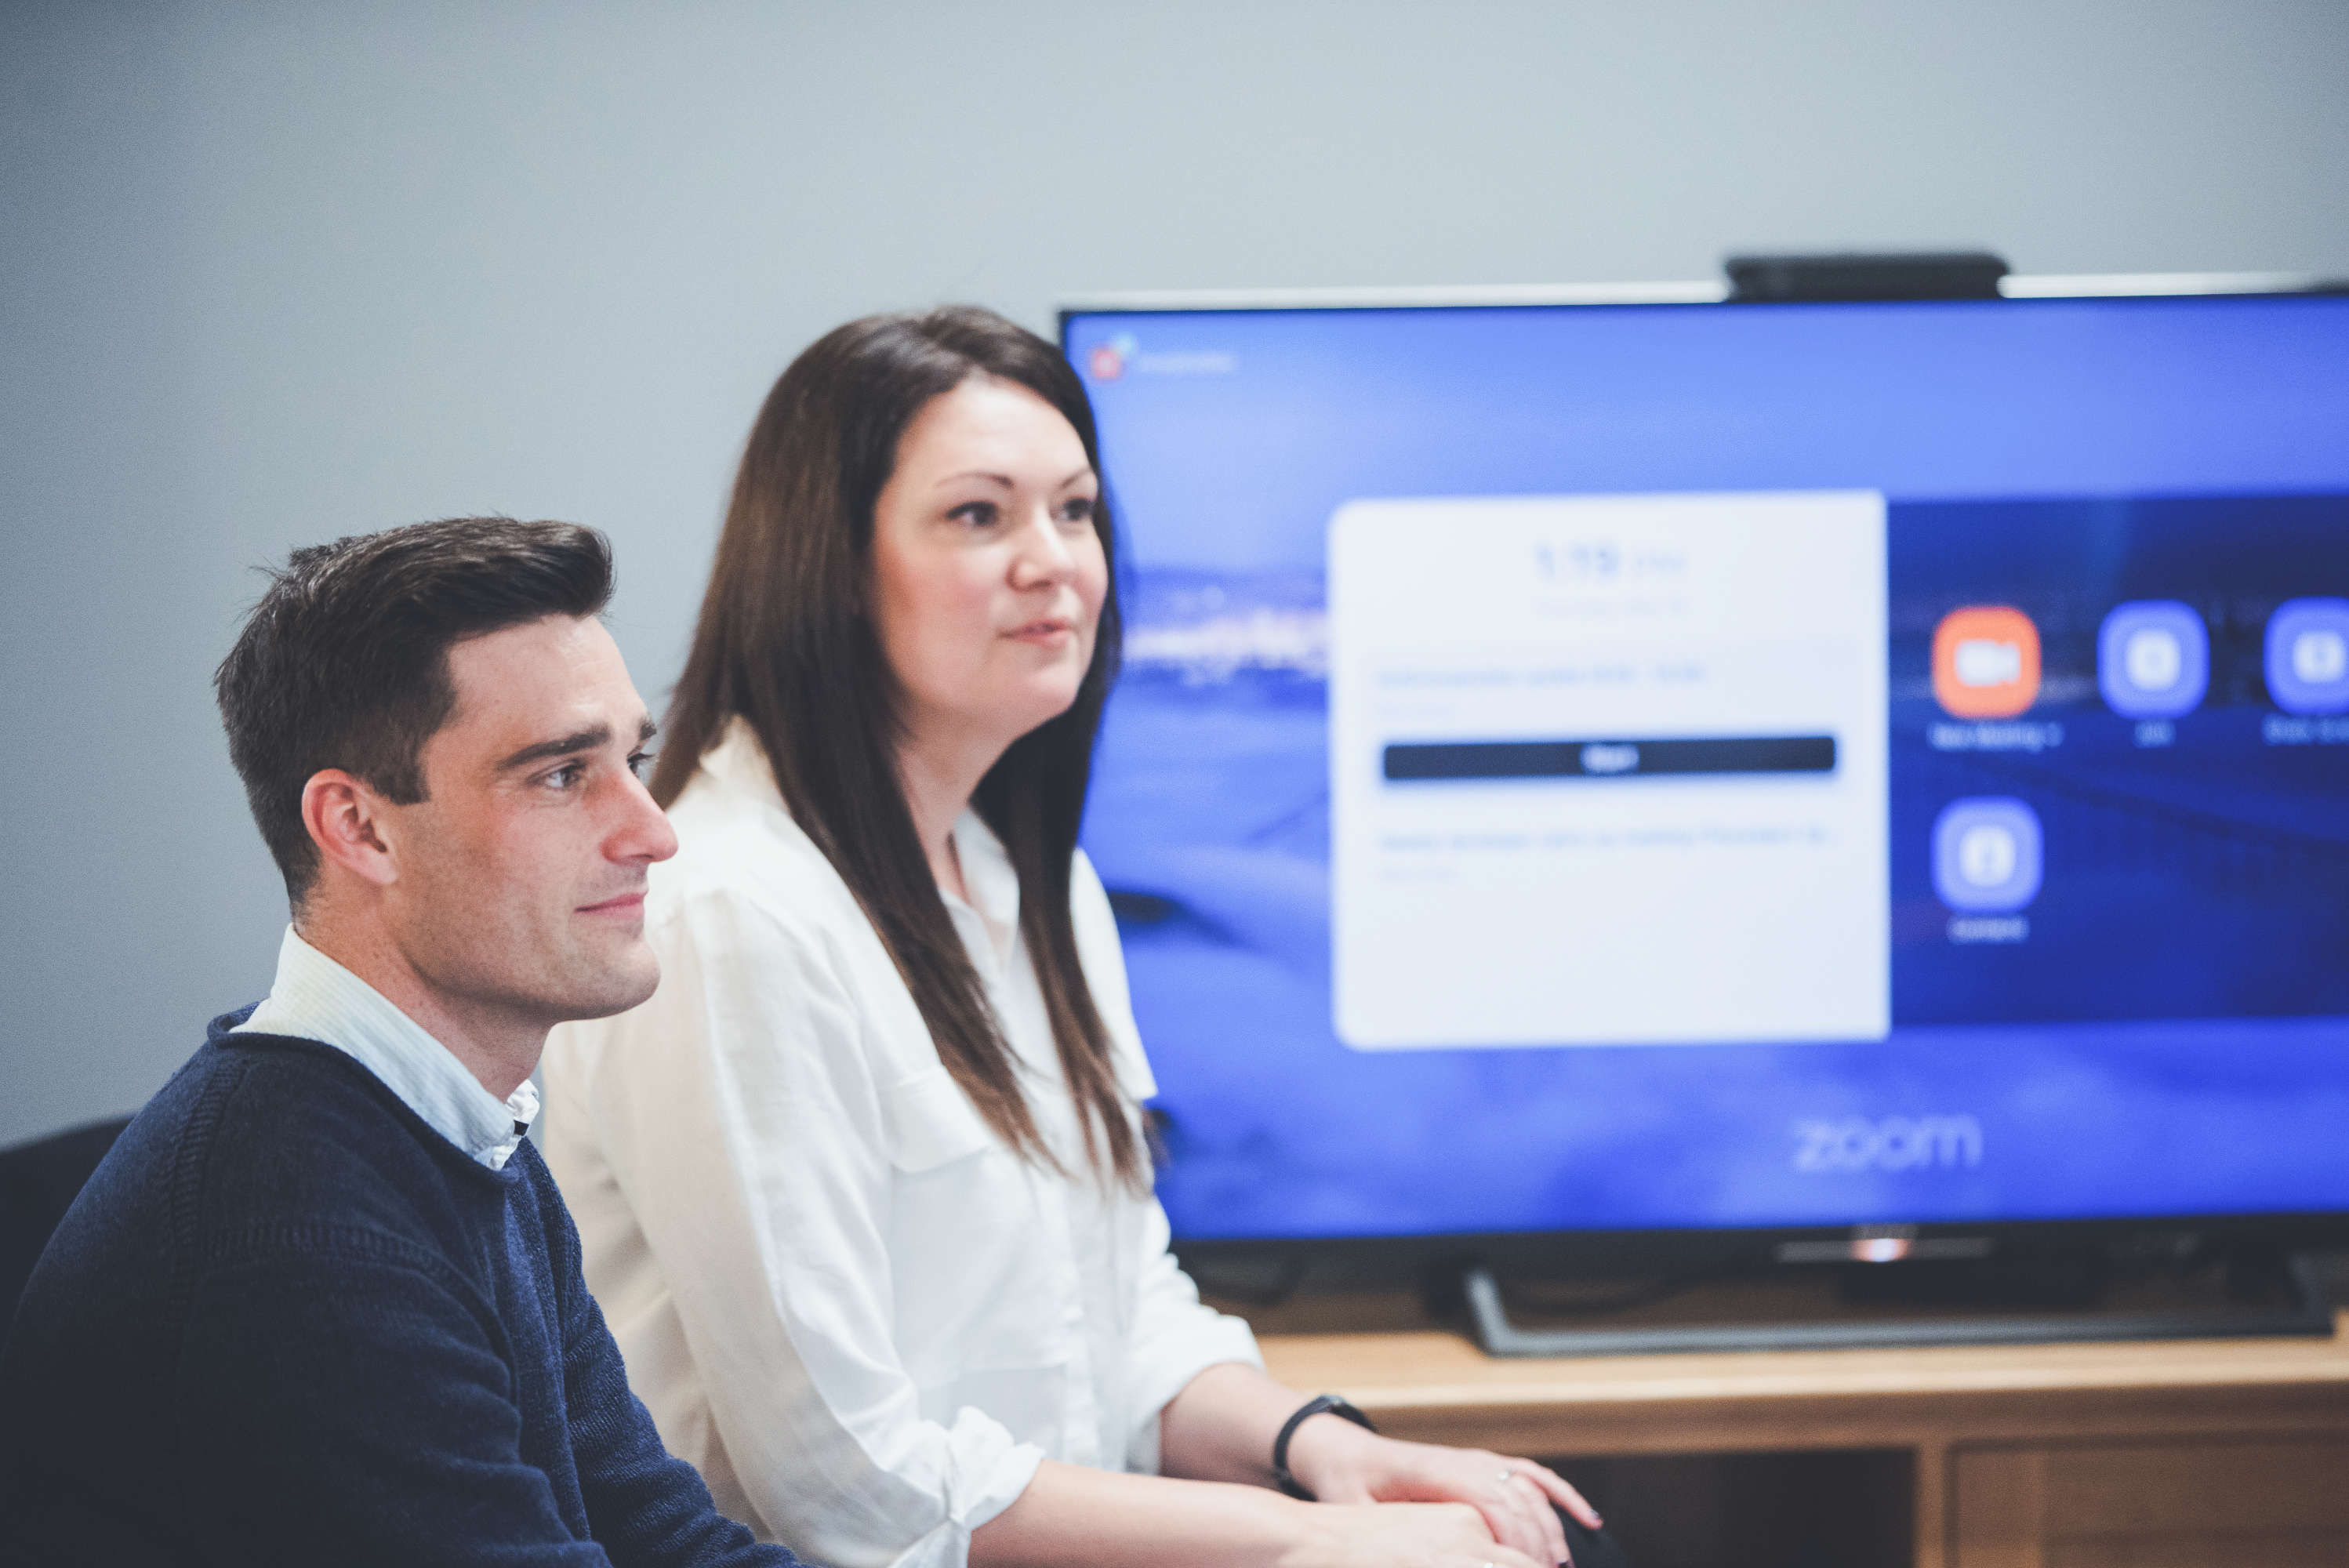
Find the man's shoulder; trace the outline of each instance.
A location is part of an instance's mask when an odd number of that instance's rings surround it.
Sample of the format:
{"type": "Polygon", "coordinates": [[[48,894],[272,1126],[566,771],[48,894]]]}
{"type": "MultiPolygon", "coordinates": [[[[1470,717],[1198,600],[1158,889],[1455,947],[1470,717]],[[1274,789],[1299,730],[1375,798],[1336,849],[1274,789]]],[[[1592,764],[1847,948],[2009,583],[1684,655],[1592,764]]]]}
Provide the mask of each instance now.
{"type": "Polygon", "coordinates": [[[471,1252],[459,1244],[465,1208],[481,1206],[485,1196],[467,1191],[496,1179],[446,1145],[357,1060],[324,1043],[274,1036],[232,1034],[217,1023],[208,1041],[130,1123],[67,1218],[67,1244],[97,1244],[118,1253],[135,1235],[167,1248],[181,1269],[199,1268],[224,1248],[328,1252],[347,1248],[471,1252]]]}
{"type": "Polygon", "coordinates": [[[462,1176],[425,1144],[421,1125],[356,1062],[323,1044],[226,1034],[225,1021],[126,1128],[57,1227],[19,1301],[0,1381],[33,1405],[72,1404],[71,1382],[119,1366],[124,1377],[169,1380],[186,1315],[210,1281],[260,1281],[289,1305],[357,1267],[431,1278],[437,1287],[477,1301],[484,1253],[475,1236],[501,1202],[496,1176],[472,1166],[490,1191],[465,1192],[462,1176]]]}
{"type": "Polygon", "coordinates": [[[209,1155],[213,1169],[205,1218],[214,1227],[255,1221],[367,1229],[442,1245],[457,1244],[448,1227],[495,1212],[500,1203],[498,1178],[429,1127],[392,1089],[350,1055],[318,1041],[243,1034],[219,1047],[223,1056],[242,1059],[239,1086],[222,1108],[209,1155]]]}

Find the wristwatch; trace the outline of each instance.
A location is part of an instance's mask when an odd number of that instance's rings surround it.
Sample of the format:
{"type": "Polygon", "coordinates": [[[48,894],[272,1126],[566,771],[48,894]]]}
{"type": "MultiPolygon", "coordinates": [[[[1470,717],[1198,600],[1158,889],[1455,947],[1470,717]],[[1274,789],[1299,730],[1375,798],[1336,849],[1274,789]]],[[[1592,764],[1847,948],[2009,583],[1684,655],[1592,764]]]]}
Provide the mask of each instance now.
{"type": "Polygon", "coordinates": [[[1375,1433],[1376,1429],[1367,1416],[1341,1396],[1325,1393],[1313,1398],[1290,1415],[1280,1429],[1272,1447],[1271,1471],[1276,1485],[1286,1494],[1302,1501],[1315,1501],[1314,1495],[1300,1484],[1287,1467],[1288,1444],[1299,1427],[1311,1417],[1324,1413],[1334,1415],[1375,1433]]]}

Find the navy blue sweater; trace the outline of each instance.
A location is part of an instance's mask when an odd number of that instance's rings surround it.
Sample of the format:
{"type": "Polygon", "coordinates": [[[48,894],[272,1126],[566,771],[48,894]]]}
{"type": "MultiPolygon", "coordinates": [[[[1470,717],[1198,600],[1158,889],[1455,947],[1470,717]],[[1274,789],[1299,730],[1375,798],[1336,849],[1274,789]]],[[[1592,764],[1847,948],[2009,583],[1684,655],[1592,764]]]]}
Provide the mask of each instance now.
{"type": "Polygon", "coordinates": [[[494,1173],[440,1137],[351,1057],[315,1041],[229,1032],[239,1014],[213,1021],[208,1041],[132,1122],[62,1222],[31,1279],[0,1362],[0,1563],[132,1564],[673,1565],[781,1568],[798,1560],[716,1513],[698,1474],[665,1451],[582,1277],[578,1238],[554,1181],[528,1143],[494,1173]]]}

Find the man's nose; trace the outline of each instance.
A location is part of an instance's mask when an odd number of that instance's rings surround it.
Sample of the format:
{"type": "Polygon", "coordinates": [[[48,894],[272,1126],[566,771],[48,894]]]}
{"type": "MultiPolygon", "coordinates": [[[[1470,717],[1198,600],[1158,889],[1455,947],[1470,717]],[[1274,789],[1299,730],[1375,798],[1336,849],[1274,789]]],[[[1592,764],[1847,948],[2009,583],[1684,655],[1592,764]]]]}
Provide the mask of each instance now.
{"type": "Polygon", "coordinates": [[[612,859],[657,862],[673,857],[679,844],[670,822],[642,780],[630,772],[621,784],[623,817],[611,845],[612,859]]]}

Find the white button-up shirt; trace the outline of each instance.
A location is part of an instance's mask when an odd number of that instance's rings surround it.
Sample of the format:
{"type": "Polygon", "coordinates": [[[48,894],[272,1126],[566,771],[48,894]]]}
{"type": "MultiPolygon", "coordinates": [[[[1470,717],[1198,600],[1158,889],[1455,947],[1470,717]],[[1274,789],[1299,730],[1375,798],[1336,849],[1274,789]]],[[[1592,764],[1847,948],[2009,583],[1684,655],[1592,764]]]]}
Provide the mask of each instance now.
{"type": "MultiPolygon", "coordinates": [[[[1017,878],[998,840],[971,814],[954,829],[970,903],[947,902],[1017,1064],[1039,1130],[1073,1176],[1044,1171],[1015,1156],[987,1126],[943,1066],[910,993],[844,882],[788,814],[753,735],[738,720],[672,810],[681,851],[652,871],[646,929],[663,967],[656,996],[628,1015],[556,1029],[544,1061],[550,1122],[541,1144],[583,1233],[587,1278],[667,1444],[700,1469],[723,1511],[836,1568],[964,1564],[970,1533],[1017,1499],[1043,1457],[1118,1470],[1155,1470],[1159,1410],[1202,1369],[1223,1361],[1261,1364],[1246,1325],[1206,1308],[1172,1258],[1161,1205],[1089,1174],[1081,1131],[1019,922],[1017,878]]],[[[1139,1102],[1156,1092],[1133,1021],[1115,925],[1098,878],[1080,853],[1071,887],[1077,948],[1126,1092],[1139,1102]]]]}
{"type": "Polygon", "coordinates": [[[340,1049],[368,1069],[427,1124],[469,1156],[492,1170],[502,1170],[539,1111],[539,1091],[526,1079],[505,1102],[496,1099],[449,1049],[367,983],[302,939],[289,924],[284,937],[271,993],[233,1032],[256,1032],[319,1041],[340,1049]]]}

